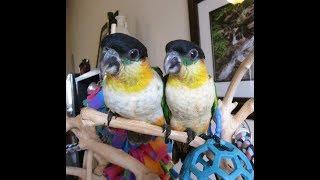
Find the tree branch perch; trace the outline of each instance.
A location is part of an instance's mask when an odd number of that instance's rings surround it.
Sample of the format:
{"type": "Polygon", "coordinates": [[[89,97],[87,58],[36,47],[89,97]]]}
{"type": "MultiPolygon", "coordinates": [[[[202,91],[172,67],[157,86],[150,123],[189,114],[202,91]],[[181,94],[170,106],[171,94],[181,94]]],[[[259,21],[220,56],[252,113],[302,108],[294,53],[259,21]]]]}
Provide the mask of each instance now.
{"type": "Polygon", "coordinates": [[[93,166],[92,168],[93,160],[93,154],[92,150],[89,149],[87,152],[88,152],[87,159],[87,168],[86,166],[87,172],[87,176],[86,180],[92,180],[92,174],[93,166]]]}
{"type": "MultiPolygon", "coordinates": [[[[66,131],[71,130],[79,139],[79,144],[81,148],[88,149],[86,161],[85,165],[88,169],[67,167],[66,170],[69,175],[76,175],[82,178],[97,180],[102,178],[92,173],[92,158],[97,156],[98,162],[99,164],[109,162],[117,165],[129,170],[135,174],[137,179],[159,179],[159,177],[148,169],[140,162],[121,150],[115,148],[111,146],[101,143],[95,132],[95,126],[107,124],[107,119],[108,115],[90,108],[83,108],[78,116],[74,118],[66,117],[66,131]]],[[[222,139],[231,142],[231,139],[234,132],[239,126],[254,110],[254,99],[249,99],[234,116],[231,113],[233,109],[237,106],[237,102],[232,102],[235,91],[238,85],[245,73],[250,67],[254,60],[254,53],[251,53],[241,64],[235,74],[222,101],[219,100],[218,105],[222,112],[222,139]]],[[[161,127],[144,122],[120,117],[116,118],[113,117],[110,123],[110,127],[128,130],[144,134],[163,137],[165,136],[161,127]]],[[[185,132],[176,131],[172,130],[169,138],[176,141],[186,143],[187,141],[187,133],[185,132]]],[[[196,147],[205,143],[205,140],[197,136],[190,144],[191,146],[196,147]]]]}
{"type": "MultiPolygon", "coordinates": [[[[139,133],[151,135],[156,136],[164,137],[165,135],[161,127],[144,122],[136,120],[132,120],[120,117],[115,118],[113,117],[110,123],[110,127],[115,128],[124,129],[132,131],[139,133]]],[[[100,125],[107,124],[107,119],[108,115],[104,113],[102,113],[91,108],[83,108],[81,111],[80,115],[83,120],[84,125],[91,126],[95,126],[100,125]]],[[[187,141],[187,133],[185,132],[176,131],[172,130],[170,135],[169,138],[173,140],[186,143],[187,141]]],[[[197,136],[196,137],[190,144],[191,146],[196,147],[204,143],[206,141],[201,138],[197,136]]]]}
{"type": "Polygon", "coordinates": [[[129,170],[134,173],[137,179],[141,180],[146,179],[148,180],[159,179],[159,177],[147,168],[140,162],[128,154],[119,149],[113,147],[109,145],[101,143],[95,133],[94,127],[90,126],[83,125],[80,116],[77,117],[71,120],[70,118],[66,119],[66,126],[70,127],[70,121],[74,120],[73,124],[75,128],[69,129],[78,137],[79,141],[79,145],[81,149],[87,149],[86,154],[87,152],[86,165],[86,171],[85,175],[86,179],[90,179],[92,176],[92,165],[93,153],[96,153],[109,162],[129,170]]]}
{"type": "MultiPolygon", "coordinates": [[[[66,169],[66,174],[69,175],[75,176],[79,177],[83,179],[86,179],[87,174],[87,170],[82,168],[73,167],[67,166],[66,169]]],[[[102,176],[98,176],[94,174],[92,174],[92,180],[103,180],[106,178],[102,176]]]]}
{"type": "Polygon", "coordinates": [[[237,70],[231,81],[226,93],[222,101],[220,100],[219,99],[218,105],[220,108],[222,116],[222,139],[227,140],[225,141],[231,142],[232,138],[232,136],[237,128],[239,127],[254,110],[254,102],[253,98],[249,99],[241,108],[238,112],[234,115],[231,114],[232,110],[237,106],[237,102],[232,102],[236,89],[242,78],[250,67],[254,61],[254,52],[253,52],[249,54],[249,55],[241,64],[237,70]]]}
{"type": "Polygon", "coordinates": [[[248,69],[249,69],[252,64],[254,60],[254,54],[253,52],[249,54],[249,55],[240,65],[232,79],[225,95],[223,99],[223,103],[225,104],[229,104],[231,103],[238,85],[241,80],[245,74],[248,69]]]}

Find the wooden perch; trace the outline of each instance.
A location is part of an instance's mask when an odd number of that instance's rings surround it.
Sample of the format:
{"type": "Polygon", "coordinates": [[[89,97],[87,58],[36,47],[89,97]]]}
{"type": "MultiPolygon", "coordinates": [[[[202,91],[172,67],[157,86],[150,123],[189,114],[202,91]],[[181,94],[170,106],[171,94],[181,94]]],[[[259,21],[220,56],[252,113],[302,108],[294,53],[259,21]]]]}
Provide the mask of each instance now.
{"type": "Polygon", "coordinates": [[[223,99],[223,103],[226,104],[231,104],[233,98],[238,85],[241,80],[245,74],[248,69],[249,69],[252,64],[254,60],[254,53],[252,52],[240,65],[232,79],[225,95],[223,99]]]}
{"type": "MultiPolygon", "coordinates": [[[[121,150],[105,144],[103,144],[97,136],[95,130],[95,126],[107,124],[108,114],[102,113],[90,108],[83,108],[78,116],[74,118],[66,117],[66,131],[71,130],[79,139],[79,146],[83,149],[88,149],[84,165],[87,169],[67,167],[67,174],[79,176],[79,177],[88,179],[92,178],[94,180],[101,178],[92,173],[92,165],[93,157],[97,157],[99,165],[109,162],[117,165],[129,170],[134,173],[137,179],[160,179],[157,175],[153,173],[140,162],[121,150]]],[[[236,89],[238,85],[245,73],[250,67],[254,60],[254,56],[252,52],[241,64],[230,83],[229,87],[223,100],[219,100],[218,105],[221,109],[222,121],[222,139],[231,142],[231,138],[235,131],[240,125],[254,110],[254,99],[249,99],[234,116],[231,114],[232,110],[239,104],[236,102],[232,103],[233,97],[236,89]]],[[[120,117],[116,118],[113,117],[110,123],[110,127],[128,130],[140,133],[145,134],[163,137],[165,136],[161,127],[144,122],[120,117]]],[[[187,142],[187,133],[185,132],[176,131],[172,130],[169,138],[173,140],[185,143],[187,142]]],[[[190,144],[191,146],[196,147],[203,144],[205,140],[197,136],[190,144]]]]}
{"type": "Polygon", "coordinates": [[[103,158],[103,157],[96,153],[93,153],[94,160],[96,160],[97,164],[94,169],[94,173],[100,176],[103,175],[103,171],[106,166],[108,165],[108,161],[103,158]]]}
{"type": "MultiPolygon", "coordinates": [[[[92,175],[92,161],[93,153],[97,153],[98,155],[102,157],[109,162],[129,170],[135,174],[136,178],[140,180],[144,179],[148,179],[152,180],[155,179],[159,179],[159,177],[147,168],[140,162],[128,154],[119,149],[113,147],[109,145],[99,142],[96,137],[91,134],[93,133],[90,129],[93,127],[84,126],[80,120],[79,116],[75,117],[77,118],[71,119],[66,119],[66,126],[71,127],[71,131],[78,137],[79,141],[79,145],[81,149],[87,149],[86,167],[86,171],[85,175],[86,179],[91,179],[92,175]],[[70,123],[73,119],[74,122],[70,123]]],[[[76,174],[76,176],[83,177],[83,174],[76,174]]],[[[79,173],[84,173],[81,171],[76,171],[79,173]]]]}
{"type": "Polygon", "coordinates": [[[224,98],[223,97],[223,101],[219,100],[218,103],[219,108],[220,106],[222,117],[222,139],[227,140],[225,141],[231,142],[232,138],[232,136],[236,130],[246,119],[254,110],[254,102],[253,98],[249,99],[241,108],[238,112],[234,115],[231,114],[232,110],[239,104],[236,102],[232,103],[232,102],[236,89],[242,78],[245,74],[252,64],[254,60],[254,53],[252,52],[241,64],[237,70],[231,81],[224,98]]]}
{"type": "Polygon", "coordinates": [[[108,163],[108,161],[107,161],[98,154],[94,153],[94,155],[93,153],[94,157],[97,161],[99,165],[107,165],[108,163]]]}
{"type": "Polygon", "coordinates": [[[94,152],[102,156],[106,159],[107,159],[112,163],[129,170],[134,173],[137,179],[155,179],[160,178],[155,174],[154,174],[148,169],[140,162],[128,154],[119,149],[113,147],[102,143],[99,143],[93,140],[89,139],[82,139],[84,140],[80,140],[79,144],[84,146],[83,148],[92,150],[94,152]]]}
{"type": "MultiPolygon", "coordinates": [[[[232,110],[239,104],[236,102],[232,103],[233,97],[235,93],[237,87],[242,78],[246,72],[252,64],[254,60],[254,53],[252,52],[241,64],[235,74],[230,83],[223,101],[219,100],[218,104],[221,109],[222,117],[222,139],[231,142],[231,138],[235,131],[239,126],[254,110],[254,103],[253,99],[248,100],[234,116],[231,114],[232,110]]],[[[135,120],[126,119],[121,117],[111,119],[110,127],[124,129],[144,134],[165,137],[161,127],[156,126],[143,122],[135,120]]],[[[81,111],[81,118],[85,126],[93,126],[106,124],[108,115],[89,108],[83,108],[81,111]]],[[[169,138],[173,140],[186,143],[187,138],[187,133],[172,130],[169,138]]],[[[201,137],[196,137],[190,144],[191,146],[196,147],[206,142],[201,137]]]]}
{"type": "MultiPolygon", "coordinates": [[[[113,117],[109,125],[114,128],[124,129],[144,134],[163,137],[166,136],[161,127],[144,122],[141,121],[128,119],[120,117],[115,118],[113,117]]],[[[104,113],[102,113],[91,108],[83,108],[81,111],[80,115],[83,122],[85,126],[95,126],[100,125],[107,124],[107,119],[108,115],[104,113]]],[[[173,140],[186,143],[187,141],[187,133],[185,132],[176,131],[172,130],[170,135],[169,138],[173,140]]],[[[197,136],[190,144],[191,146],[196,147],[204,143],[206,141],[201,138],[197,136]]]]}
{"type": "Polygon", "coordinates": [[[87,159],[87,168],[86,166],[87,170],[87,176],[86,180],[92,180],[92,173],[93,167],[92,169],[93,159],[93,154],[92,150],[89,149],[87,152],[88,152],[87,159]]]}
{"type": "MultiPolygon", "coordinates": [[[[72,167],[67,166],[66,169],[66,174],[74,176],[77,176],[83,179],[86,179],[87,175],[87,170],[82,168],[72,167]]],[[[102,176],[98,176],[94,174],[92,174],[92,180],[103,180],[106,178],[102,176]]]]}
{"type": "MultiPolygon", "coordinates": [[[[232,103],[232,101],[236,88],[247,70],[249,69],[254,60],[254,54],[252,53],[243,61],[236,72],[230,84],[223,101],[219,100],[218,104],[221,109],[222,117],[222,138],[227,141],[231,143],[231,138],[235,131],[239,126],[254,110],[254,103],[253,99],[248,100],[238,112],[234,116],[231,114],[232,110],[239,104],[236,102],[232,103]]],[[[124,129],[140,133],[145,134],[164,137],[165,134],[162,132],[162,128],[148,123],[135,120],[132,120],[120,117],[116,118],[117,119],[113,118],[110,123],[110,127],[124,129]]],[[[94,126],[106,124],[108,115],[104,113],[102,113],[90,108],[83,108],[81,111],[81,118],[85,126],[94,126]]],[[[169,138],[176,141],[183,142],[187,142],[187,133],[185,132],[176,131],[172,130],[169,138]]],[[[196,147],[206,142],[201,137],[196,137],[190,144],[191,146],[196,147]]]]}
{"type": "MultiPolygon", "coordinates": [[[[82,168],[87,169],[87,177],[91,175],[88,174],[92,174],[94,173],[96,175],[101,176],[103,175],[103,171],[104,169],[107,165],[108,164],[105,159],[104,159],[99,155],[97,153],[93,153],[93,158],[90,158],[89,155],[89,150],[87,150],[84,152],[82,168]],[[90,162],[92,165],[92,167],[89,166],[90,162]]],[[[83,180],[81,177],[80,180],[83,180]]],[[[84,179],[86,179],[85,177],[84,179]]]]}
{"type": "Polygon", "coordinates": [[[66,116],[66,131],[67,133],[70,129],[74,128],[78,128],[79,127],[78,122],[76,118],[80,118],[78,117],[74,118],[66,116]]]}

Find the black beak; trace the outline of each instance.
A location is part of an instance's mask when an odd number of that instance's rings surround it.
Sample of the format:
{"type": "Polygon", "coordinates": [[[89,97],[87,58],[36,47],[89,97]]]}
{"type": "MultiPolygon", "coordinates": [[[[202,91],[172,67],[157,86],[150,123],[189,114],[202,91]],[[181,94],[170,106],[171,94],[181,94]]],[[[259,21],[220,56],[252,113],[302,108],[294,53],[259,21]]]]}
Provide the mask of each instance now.
{"type": "Polygon", "coordinates": [[[179,72],[181,68],[181,60],[180,56],[176,51],[172,51],[172,52],[167,53],[164,64],[164,69],[166,74],[175,74],[179,73],[179,72]]]}
{"type": "Polygon", "coordinates": [[[107,74],[109,74],[114,75],[119,73],[120,67],[120,63],[121,61],[119,55],[116,51],[112,49],[108,49],[103,55],[100,65],[100,70],[102,77],[107,74]]]}

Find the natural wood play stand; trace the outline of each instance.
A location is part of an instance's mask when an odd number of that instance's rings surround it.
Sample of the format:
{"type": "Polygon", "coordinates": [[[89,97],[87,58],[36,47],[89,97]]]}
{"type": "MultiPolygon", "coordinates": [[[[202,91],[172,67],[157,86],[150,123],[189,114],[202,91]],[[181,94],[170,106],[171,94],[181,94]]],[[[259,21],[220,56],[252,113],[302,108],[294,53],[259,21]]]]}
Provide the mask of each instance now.
{"type": "MultiPolygon", "coordinates": [[[[106,124],[108,115],[89,108],[82,108],[80,115],[73,118],[66,117],[66,132],[71,131],[76,135],[79,140],[79,146],[86,151],[85,152],[83,163],[83,168],[71,167],[66,166],[66,174],[80,177],[82,179],[91,180],[106,179],[102,174],[103,169],[108,163],[112,163],[129,170],[135,174],[137,180],[149,180],[160,179],[157,175],[153,173],[140,162],[128,154],[119,149],[113,147],[109,145],[102,143],[96,134],[94,126],[106,124]]],[[[252,98],[247,101],[235,115],[230,114],[238,104],[237,102],[232,102],[235,91],[239,83],[246,72],[250,67],[254,60],[254,55],[252,52],[241,64],[235,74],[222,101],[218,100],[218,105],[221,109],[222,113],[222,138],[231,143],[232,136],[236,130],[253,111],[254,113],[254,99],[252,98]]],[[[160,127],[136,120],[119,117],[110,121],[110,127],[124,129],[144,134],[164,137],[163,129],[160,127]]],[[[169,138],[175,141],[183,142],[187,142],[187,133],[172,130],[169,138]]],[[[205,140],[197,136],[190,144],[191,146],[196,147],[206,142],[205,140]]],[[[229,168],[226,164],[224,168],[229,168]]]]}

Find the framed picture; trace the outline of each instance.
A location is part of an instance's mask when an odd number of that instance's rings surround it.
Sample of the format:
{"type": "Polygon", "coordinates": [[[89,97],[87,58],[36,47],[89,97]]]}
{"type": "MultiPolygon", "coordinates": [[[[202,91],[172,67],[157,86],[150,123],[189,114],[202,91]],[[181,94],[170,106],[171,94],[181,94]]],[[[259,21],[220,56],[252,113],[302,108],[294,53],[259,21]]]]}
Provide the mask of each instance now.
{"type": "MultiPolygon", "coordinates": [[[[254,49],[254,0],[244,0],[243,3],[235,5],[229,3],[225,0],[188,0],[190,27],[191,40],[197,44],[202,48],[205,54],[207,62],[207,66],[209,73],[213,76],[216,83],[217,91],[218,96],[223,97],[235,72],[241,63],[254,49]]],[[[238,87],[233,97],[246,98],[254,97],[254,65],[252,65],[249,71],[245,74],[238,87]]]]}

